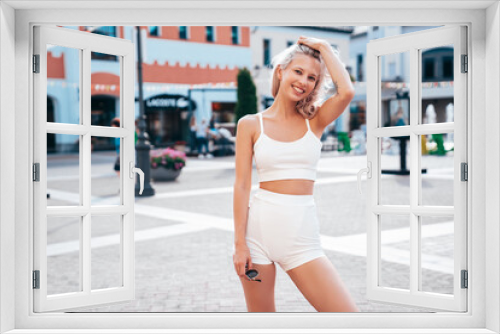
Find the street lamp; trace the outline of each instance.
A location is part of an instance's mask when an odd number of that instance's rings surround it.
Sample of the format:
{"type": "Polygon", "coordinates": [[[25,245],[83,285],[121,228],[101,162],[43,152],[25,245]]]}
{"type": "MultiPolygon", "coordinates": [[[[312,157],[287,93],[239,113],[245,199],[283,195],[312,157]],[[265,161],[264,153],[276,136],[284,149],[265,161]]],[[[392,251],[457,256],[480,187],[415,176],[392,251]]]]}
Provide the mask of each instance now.
{"type": "MultiPolygon", "coordinates": [[[[137,158],[137,165],[144,173],[144,188],[141,196],[153,196],[155,193],[154,187],[153,189],[150,182],[150,151],[151,147],[148,134],[146,132],[146,127],[144,107],[143,92],[142,63],[141,34],[140,27],[136,27],[137,33],[138,73],[139,109],[140,113],[138,125],[139,130],[138,139],[136,144],[137,158]]],[[[135,195],[139,196],[140,185],[137,179],[135,186],[135,195]]]]}
{"type": "MultiPolygon", "coordinates": [[[[395,113],[397,115],[396,120],[393,125],[391,114],[392,114],[391,105],[389,103],[389,126],[400,126],[409,125],[410,113],[410,100],[408,90],[397,90],[396,93],[397,109],[395,113]],[[406,123],[404,117],[406,113],[406,119],[408,123],[406,123]]],[[[409,175],[410,171],[407,169],[406,160],[406,155],[407,141],[411,138],[408,136],[403,136],[399,137],[390,137],[399,141],[400,147],[400,170],[382,170],[381,173],[384,174],[409,175]]],[[[427,172],[427,168],[422,168],[420,173],[424,174],[427,172]]]]}
{"type": "MultiPolygon", "coordinates": [[[[408,125],[405,120],[404,116],[407,116],[406,120],[409,122],[410,99],[407,90],[397,90],[396,95],[397,109],[394,113],[390,102],[389,105],[388,112],[389,126],[401,126],[408,125]],[[392,117],[395,113],[396,117],[392,117]],[[395,123],[392,119],[396,119],[395,123]]],[[[399,141],[400,153],[400,170],[390,170],[384,169],[380,172],[383,174],[409,175],[410,171],[407,169],[406,162],[406,154],[407,140],[411,137],[407,136],[400,137],[390,137],[393,139],[399,141]]]]}

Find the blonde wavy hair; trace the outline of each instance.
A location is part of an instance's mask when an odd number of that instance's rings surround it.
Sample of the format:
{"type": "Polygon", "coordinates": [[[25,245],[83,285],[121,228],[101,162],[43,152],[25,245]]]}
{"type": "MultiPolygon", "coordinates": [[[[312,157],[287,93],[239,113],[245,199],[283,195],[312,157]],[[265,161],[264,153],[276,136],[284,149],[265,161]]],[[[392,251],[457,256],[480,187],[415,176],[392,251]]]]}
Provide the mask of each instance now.
{"type": "Polygon", "coordinates": [[[271,79],[272,93],[273,97],[276,98],[280,85],[280,81],[278,78],[277,72],[278,64],[283,71],[290,64],[297,54],[303,54],[314,58],[320,62],[320,71],[313,91],[305,98],[297,102],[296,109],[304,118],[310,119],[314,117],[318,109],[320,103],[326,94],[328,89],[325,84],[326,78],[330,76],[327,71],[325,63],[319,51],[313,49],[303,44],[293,44],[272,58],[271,64],[272,62],[273,70],[271,79]]]}

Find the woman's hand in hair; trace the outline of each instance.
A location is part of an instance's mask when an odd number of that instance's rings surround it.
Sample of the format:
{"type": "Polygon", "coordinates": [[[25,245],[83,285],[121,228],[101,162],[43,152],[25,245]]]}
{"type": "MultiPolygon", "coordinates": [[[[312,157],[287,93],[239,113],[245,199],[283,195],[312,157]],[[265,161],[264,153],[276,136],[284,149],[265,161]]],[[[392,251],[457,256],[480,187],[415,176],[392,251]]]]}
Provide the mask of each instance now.
{"type": "Polygon", "coordinates": [[[311,48],[320,52],[325,48],[332,48],[326,40],[310,37],[300,36],[298,40],[297,44],[303,44],[311,48]]]}

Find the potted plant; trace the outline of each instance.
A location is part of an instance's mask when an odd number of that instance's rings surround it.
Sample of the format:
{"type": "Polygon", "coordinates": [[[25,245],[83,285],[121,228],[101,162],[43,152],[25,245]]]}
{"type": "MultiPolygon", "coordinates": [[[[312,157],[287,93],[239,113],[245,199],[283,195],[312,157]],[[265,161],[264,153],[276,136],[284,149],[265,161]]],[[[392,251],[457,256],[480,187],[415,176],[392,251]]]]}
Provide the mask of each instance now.
{"type": "Polygon", "coordinates": [[[178,177],[181,172],[182,168],[186,165],[186,155],[184,152],[173,149],[169,147],[165,149],[161,148],[161,149],[150,150],[150,155],[151,177],[156,181],[169,181],[174,180],[178,177]]]}

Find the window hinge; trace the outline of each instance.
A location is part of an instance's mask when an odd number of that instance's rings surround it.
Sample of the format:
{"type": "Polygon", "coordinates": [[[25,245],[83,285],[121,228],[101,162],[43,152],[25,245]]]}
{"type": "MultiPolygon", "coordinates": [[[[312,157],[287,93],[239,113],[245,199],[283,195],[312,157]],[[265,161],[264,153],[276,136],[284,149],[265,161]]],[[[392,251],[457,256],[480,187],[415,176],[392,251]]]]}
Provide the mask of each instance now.
{"type": "Polygon", "coordinates": [[[468,164],[466,163],[461,163],[461,181],[468,181],[468,164]]]}
{"type": "Polygon", "coordinates": [[[33,166],[33,181],[39,182],[40,180],[39,175],[40,177],[40,163],[34,163],[33,166]]]}
{"type": "Polygon", "coordinates": [[[468,288],[468,271],[466,270],[461,270],[461,288],[468,288]]]}
{"type": "Polygon", "coordinates": [[[461,73],[468,73],[468,56],[463,54],[461,56],[461,73]]]}
{"type": "Polygon", "coordinates": [[[33,57],[33,73],[40,73],[40,67],[39,69],[40,61],[40,55],[36,54],[34,54],[33,57]]]}
{"type": "Polygon", "coordinates": [[[38,270],[34,270],[33,273],[33,289],[40,289],[40,271],[38,270]]]}

